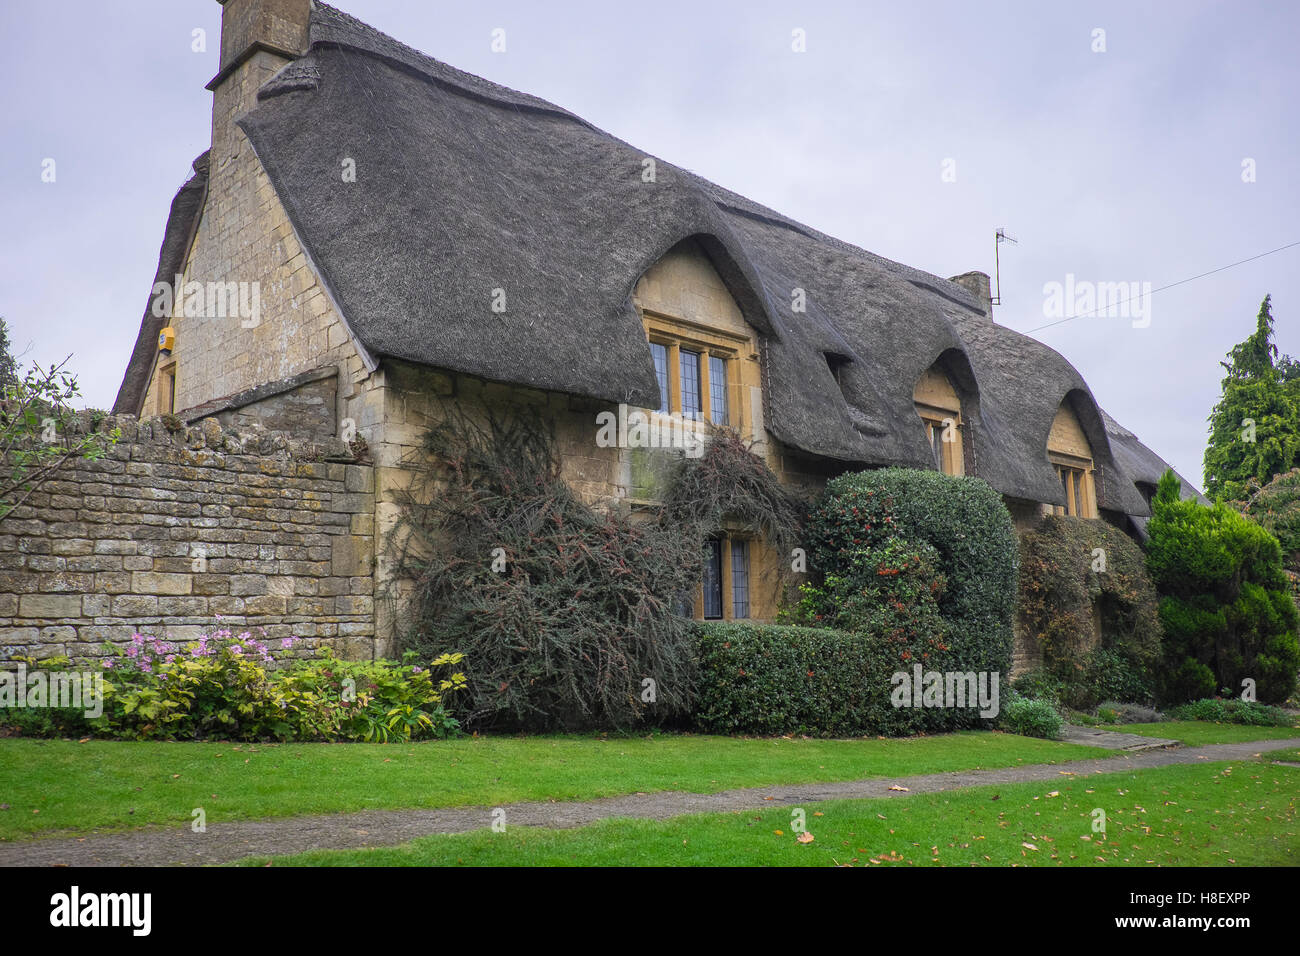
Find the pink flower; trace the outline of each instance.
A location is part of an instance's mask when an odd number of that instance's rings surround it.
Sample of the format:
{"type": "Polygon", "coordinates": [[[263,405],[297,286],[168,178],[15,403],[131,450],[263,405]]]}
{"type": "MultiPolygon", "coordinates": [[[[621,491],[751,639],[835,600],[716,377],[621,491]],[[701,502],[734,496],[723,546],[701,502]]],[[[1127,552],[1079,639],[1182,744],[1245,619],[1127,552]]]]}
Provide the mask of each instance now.
{"type": "Polygon", "coordinates": [[[289,637],[282,639],[281,643],[281,647],[285,649],[291,648],[295,642],[295,638],[289,637]]]}
{"type": "Polygon", "coordinates": [[[114,661],[111,659],[106,659],[102,661],[102,667],[106,669],[110,669],[114,667],[114,661]]]}

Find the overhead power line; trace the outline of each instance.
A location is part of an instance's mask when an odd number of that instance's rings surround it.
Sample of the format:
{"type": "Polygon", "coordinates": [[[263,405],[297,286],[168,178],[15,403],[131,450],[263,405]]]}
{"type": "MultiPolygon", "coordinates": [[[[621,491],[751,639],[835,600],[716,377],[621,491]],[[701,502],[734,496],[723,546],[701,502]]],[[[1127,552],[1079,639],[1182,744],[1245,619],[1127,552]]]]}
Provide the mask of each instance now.
{"type": "Polygon", "coordinates": [[[1299,240],[1272,250],[1160,287],[1138,296],[1134,296],[1117,303],[1108,303],[1095,309],[1066,317],[1031,329],[1025,334],[1030,334],[1080,318],[1094,314],[1102,308],[1110,309],[1141,298],[1182,285],[1285,250],[1300,245],[1299,240]]]}

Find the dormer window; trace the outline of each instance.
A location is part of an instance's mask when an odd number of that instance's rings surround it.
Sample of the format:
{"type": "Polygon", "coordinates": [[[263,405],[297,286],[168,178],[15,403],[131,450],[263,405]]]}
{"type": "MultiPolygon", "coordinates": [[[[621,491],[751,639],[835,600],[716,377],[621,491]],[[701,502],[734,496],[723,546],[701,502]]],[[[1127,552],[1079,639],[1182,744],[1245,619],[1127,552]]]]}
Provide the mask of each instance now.
{"type": "Polygon", "coordinates": [[[674,327],[666,322],[647,320],[647,334],[660,394],[658,414],[679,415],[686,420],[705,421],[720,425],[732,425],[732,391],[737,385],[737,367],[743,341],[732,342],[720,335],[692,336],[689,329],[674,327]]]}
{"type": "Polygon", "coordinates": [[[1148,482],[1137,482],[1136,486],[1149,508],[1151,506],[1156,494],[1157,486],[1148,482]]]}
{"type": "Polygon", "coordinates": [[[950,475],[964,475],[964,460],[961,403],[958,393],[945,373],[936,365],[924,372],[914,389],[914,404],[933,454],[936,469],[950,475]]]}
{"type": "Polygon", "coordinates": [[[1065,504],[1054,506],[1054,514],[1090,518],[1097,518],[1094,466],[1091,447],[1077,416],[1067,402],[1063,402],[1056,413],[1049,435],[1047,452],[1061,485],[1065,504]]]}

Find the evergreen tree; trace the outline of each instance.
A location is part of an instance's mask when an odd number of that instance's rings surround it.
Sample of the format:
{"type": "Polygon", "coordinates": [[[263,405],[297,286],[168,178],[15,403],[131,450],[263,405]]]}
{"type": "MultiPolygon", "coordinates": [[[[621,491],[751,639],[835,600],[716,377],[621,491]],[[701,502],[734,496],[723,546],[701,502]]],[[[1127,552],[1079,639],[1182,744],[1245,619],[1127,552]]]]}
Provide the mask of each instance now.
{"type": "Polygon", "coordinates": [[[1300,365],[1288,356],[1280,356],[1273,340],[1274,330],[1270,296],[1265,296],[1258,314],[1256,332],[1229,352],[1227,362],[1221,363],[1228,373],[1222,382],[1222,396],[1210,415],[1210,436],[1204,459],[1206,493],[1210,498],[1245,499],[1252,483],[1260,485],[1300,463],[1300,365]]]}
{"type": "Polygon", "coordinates": [[[1295,692],[1300,671],[1300,616],[1289,592],[1279,543],[1271,534],[1220,501],[1208,508],[1195,500],[1179,500],[1180,481],[1168,470],[1160,481],[1148,525],[1147,567],[1160,595],[1159,615],[1164,634],[1162,645],[1163,665],[1156,676],[1162,703],[1186,702],[1222,693],[1234,697],[1244,692],[1246,679],[1254,681],[1259,702],[1280,704],[1295,692]]]}

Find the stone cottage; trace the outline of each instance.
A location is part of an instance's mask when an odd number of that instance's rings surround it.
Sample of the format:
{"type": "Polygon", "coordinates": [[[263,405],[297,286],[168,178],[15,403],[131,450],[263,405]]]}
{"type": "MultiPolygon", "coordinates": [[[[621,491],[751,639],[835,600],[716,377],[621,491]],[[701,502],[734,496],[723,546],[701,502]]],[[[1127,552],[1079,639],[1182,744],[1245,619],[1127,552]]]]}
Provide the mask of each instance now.
{"type": "MultiPolygon", "coordinates": [[[[787,483],[813,489],[844,470],[895,464],[981,477],[997,490],[1020,525],[1051,511],[1098,519],[1139,534],[1165,462],[1104,413],[1078,372],[1057,352],[993,321],[987,274],[936,277],[841,242],[616,139],[560,107],[456,70],[314,0],[224,0],[220,66],[213,80],[212,140],[171,205],[152,291],[113,411],[237,425],[256,421],[307,439],[363,437],[374,459],[375,541],[395,522],[394,491],[404,486],[424,428],[446,402],[533,402],[554,419],[567,480],[593,504],[654,507],[658,451],[597,442],[598,416],[636,411],[677,428],[735,428],[787,483]]],[[[776,596],[759,571],[779,558],[744,526],[717,538],[695,604],[696,617],[771,617],[776,596]]],[[[379,621],[381,654],[393,621],[379,621]]]]}

